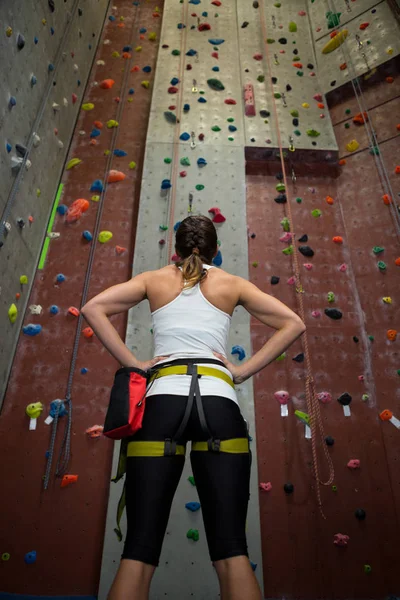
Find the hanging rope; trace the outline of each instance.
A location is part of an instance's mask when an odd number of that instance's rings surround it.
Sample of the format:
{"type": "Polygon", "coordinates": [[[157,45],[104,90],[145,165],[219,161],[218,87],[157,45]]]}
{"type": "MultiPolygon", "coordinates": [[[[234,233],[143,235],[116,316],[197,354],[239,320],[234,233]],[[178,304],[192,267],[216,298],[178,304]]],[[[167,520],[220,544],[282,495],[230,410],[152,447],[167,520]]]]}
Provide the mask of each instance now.
{"type": "MultiPolygon", "coordinates": [[[[81,328],[83,320],[82,314],[79,314],[70,366],[65,399],[65,404],[67,412],[65,430],[56,466],[55,477],[61,477],[68,471],[71,449],[72,407],[72,388],[81,334],[81,328]]],[[[107,175],[111,168],[118,132],[118,128],[114,128],[111,140],[111,150],[108,156],[104,174],[104,183],[99,202],[99,206],[94,227],[93,240],[91,245],[84,283],[81,301],[81,307],[86,303],[94,259],[97,242],[104,205],[104,201],[108,186],[107,179],[107,175]]],[[[57,407],[54,420],[44,480],[45,491],[48,487],[54,453],[57,430],[61,402],[57,407]]],[[[126,89],[131,67],[134,60],[132,56],[126,63],[121,90],[121,97],[125,96],[126,89]]],[[[141,9],[138,5],[135,12],[130,45],[133,46],[137,33],[137,29],[135,23],[140,20],[141,9]]],[[[123,102],[119,102],[117,110],[116,119],[118,121],[122,113],[124,107],[123,102]]]]}
{"type": "MultiPolygon", "coordinates": [[[[304,348],[305,360],[306,379],[305,384],[307,408],[310,419],[312,453],[313,459],[313,469],[315,478],[317,482],[316,491],[318,505],[322,516],[325,520],[326,518],[322,508],[321,491],[319,485],[328,486],[332,484],[334,479],[334,469],[331,457],[325,442],[325,435],[320,408],[320,404],[315,391],[315,384],[312,372],[310,355],[307,332],[302,335],[302,340],[304,348]],[[317,444],[318,433],[320,436],[325,457],[329,467],[329,477],[325,482],[320,479],[319,472],[317,444]]],[[[287,196],[287,205],[288,218],[294,243],[296,235],[294,228],[287,180],[282,141],[280,131],[278,114],[274,94],[270,85],[272,102],[275,117],[281,167],[287,196]]],[[[295,278],[297,283],[296,289],[300,315],[304,323],[305,321],[305,315],[303,299],[304,290],[301,282],[299,265],[297,253],[295,251],[293,255],[295,278]]],[[[263,1],[259,5],[261,26],[266,57],[269,72],[272,73],[271,67],[271,63],[267,41],[268,36],[267,33],[265,13],[263,1]]]]}

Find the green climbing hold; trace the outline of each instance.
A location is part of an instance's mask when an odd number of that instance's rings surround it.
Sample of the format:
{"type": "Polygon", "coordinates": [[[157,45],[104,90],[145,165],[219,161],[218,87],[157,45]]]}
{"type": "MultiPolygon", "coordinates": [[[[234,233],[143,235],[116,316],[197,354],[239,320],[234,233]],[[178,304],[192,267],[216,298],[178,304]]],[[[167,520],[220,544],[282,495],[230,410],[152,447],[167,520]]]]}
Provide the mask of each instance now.
{"type": "Polygon", "coordinates": [[[382,247],[377,246],[373,247],[373,253],[376,255],[381,253],[385,250],[384,249],[383,247],[382,247]]]}
{"type": "Polygon", "coordinates": [[[215,91],[223,91],[225,88],[221,81],[217,79],[211,78],[212,79],[208,79],[207,82],[210,88],[215,91]]]}
{"type": "Polygon", "coordinates": [[[277,99],[281,98],[281,94],[279,92],[275,92],[274,95],[275,98],[277,99]]]}
{"type": "Polygon", "coordinates": [[[177,120],[177,118],[175,114],[173,112],[169,111],[165,111],[164,114],[164,116],[167,121],[168,122],[172,124],[176,124],[177,120]]]}
{"type": "Polygon", "coordinates": [[[369,335],[368,338],[370,341],[374,341],[374,336],[373,335],[369,335]]]}
{"type": "Polygon", "coordinates": [[[385,271],[386,269],[386,265],[383,261],[379,261],[377,264],[380,271],[385,271]]]}
{"type": "Polygon", "coordinates": [[[168,157],[166,158],[164,158],[164,163],[168,164],[172,163],[172,159],[168,157]]]}
{"type": "Polygon", "coordinates": [[[306,132],[309,137],[318,137],[320,134],[321,133],[314,129],[310,129],[306,131],[306,132]]]}
{"type": "Polygon", "coordinates": [[[253,263],[252,261],[252,266],[254,267],[258,267],[258,261],[254,261],[253,263]]]}
{"type": "Polygon", "coordinates": [[[136,168],[136,163],[135,161],[131,161],[129,164],[129,168],[132,170],[136,168]]]}
{"type": "Polygon", "coordinates": [[[294,249],[293,245],[289,245],[288,247],[282,250],[282,252],[286,255],[292,255],[294,253],[294,249]]]}
{"type": "Polygon", "coordinates": [[[175,49],[173,50],[172,50],[171,54],[175,56],[179,56],[181,53],[179,49],[175,49]]]}
{"type": "Polygon", "coordinates": [[[166,231],[168,230],[168,226],[164,225],[160,225],[159,228],[162,231],[166,231]]]}
{"type": "Polygon", "coordinates": [[[289,217],[284,217],[280,223],[283,228],[283,229],[285,232],[289,232],[290,230],[290,222],[288,218],[289,217]]]}
{"type": "Polygon", "coordinates": [[[294,133],[296,136],[300,136],[301,134],[301,133],[297,128],[295,131],[294,129],[294,133]]]}
{"type": "Polygon", "coordinates": [[[340,24],[340,18],[341,14],[340,12],[336,13],[331,12],[333,11],[328,11],[326,14],[327,23],[328,29],[331,29],[339,26],[340,24]]]}
{"type": "Polygon", "coordinates": [[[327,297],[327,301],[330,302],[330,303],[335,302],[335,296],[333,292],[328,292],[327,297]]]}
{"type": "Polygon", "coordinates": [[[257,77],[257,81],[260,81],[258,82],[263,83],[265,81],[265,77],[264,75],[260,75],[257,77]]]}
{"type": "Polygon", "coordinates": [[[297,118],[299,115],[299,111],[295,109],[294,109],[290,111],[290,115],[295,118],[297,118]]]}
{"type": "Polygon", "coordinates": [[[267,40],[266,40],[268,44],[273,44],[275,41],[275,39],[271,38],[267,38],[267,40]]]}
{"type": "Polygon", "coordinates": [[[234,141],[234,137],[230,137],[232,136],[228,137],[228,141],[234,141]]]}
{"type": "Polygon", "coordinates": [[[189,166],[191,165],[190,161],[188,157],[185,157],[181,158],[180,162],[182,166],[189,166]]]}
{"type": "Polygon", "coordinates": [[[235,119],[231,117],[227,119],[227,122],[231,122],[230,123],[234,122],[235,119]]]}
{"type": "Polygon", "coordinates": [[[322,215],[322,211],[319,209],[315,209],[311,211],[312,216],[316,218],[320,217],[322,215]]]}
{"type": "Polygon", "coordinates": [[[367,575],[368,574],[372,572],[372,567],[370,565],[366,564],[365,566],[364,564],[364,571],[367,575]]]}
{"type": "Polygon", "coordinates": [[[277,363],[278,362],[284,360],[284,359],[286,356],[286,352],[283,352],[281,355],[276,358],[277,363]]]}
{"type": "Polygon", "coordinates": [[[193,476],[189,476],[188,479],[189,482],[194,486],[196,486],[194,477],[193,476]]]}
{"type": "Polygon", "coordinates": [[[378,147],[377,146],[373,146],[370,150],[370,154],[373,155],[380,155],[380,151],[378,147]]]}
{"type": "Polygon", "coordinates": [[[280,2],[276,2],[275,4],[274,2],[274,7],[279,8],[281,7],[281,3],[280,2]]]}
{"type": "Polygon", "coordinates": [[[299,70],[296,72],[297,76],[302,77],[304,73],[302,72],[304,71],[299,70]]]}
{"type": "Polygon", "coordinates": [[[200,191],[204,189],[205,187],[205,186],[201,184],[198,184],[194,187],[196,187],[196,190],[200,191]]]}
{"type": "Polygon", "coordinates": [[[299,410],[297,410],[296,409],[295,414],[299,419],[300,421],[309,426],[310,424],[310,418],[308,414],[299,410]]]}
{"type": "Polygon", "coordinates": [[[289,32],[297,32],[297,24],[295,22],[291,21],[289,24],[289,32]]]}
{"type": "Polygon", "coordinates": [[[285,192],[285,184],[283,183],[278,183],[276,186],[276,191],[281,192],[285,192]]]}
{"type": "Polygon", "coordinates": [[[350,128],[350,124],[349,123],[345,123],[344,126],[346,129],[350,128]]]}
{"type": "Polygon", "coordinates": [[[336,485],[332,485],[332,490],[333,492],[337,492],[338,489],[336,485]]]}
{"type": "Polygon", "coordinates": [[[296,200],[296,202],[300,204],[301,202],[302,204],[302,198],[301,197],[297,197],[296,200]]]}
{"type": "Polygon", "coordinates": [[[400,377],[400,368],[398,371],[397,369],[397,373],[400,377]]]}
{"type": "Polygon", "coordinates": [[[190,529],[187,533],[187,538],[190,539],[191,539],[196,542],[199,540],[199,531],[196,529],[190,529]]]}
{"type": "Polygon", "coordinates": [[[221,128],[218,126],[214,126],[210,129],[213,129],[211,130],[217,132],[221,131],[221,128]]]}
{"type": "Polygon", "coordinates": [[[345,114],[351,114],[351,110],[352,109],[348,108],[345,110],[345,114]]]}

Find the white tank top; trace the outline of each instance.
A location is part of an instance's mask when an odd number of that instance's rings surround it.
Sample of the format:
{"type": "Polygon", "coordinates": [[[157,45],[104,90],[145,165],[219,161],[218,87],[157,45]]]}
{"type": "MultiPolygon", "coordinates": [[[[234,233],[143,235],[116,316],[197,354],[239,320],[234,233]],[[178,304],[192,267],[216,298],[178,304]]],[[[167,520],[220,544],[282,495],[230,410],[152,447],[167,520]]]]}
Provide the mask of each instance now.
{"type": "MultiPolygon", "coordinates": [[[[154,356],[168,356],[167,360],[161,361],[157,364],[181,358],[215,358],[213,351],[220,353],[227,357],[227,346],[231,320],[231,316],[213,305],[205,298],[198,284],[189,289],[183,289],[179,296],[166,305],[152,313],[152,325],[155,345],[154,356]]],[[[146,396],[158,394],[168,394],[188,396],[190,387],[191,376],[185,375],[169,375],[154,381],[146,396]]],[[[199,380],[200,392],[202,396],[211,395],[224,396],[238,403],[235,389],[221,379],[209,376],[202,376],[199,380]]],[[[232,379],[230,372],[224,366],[205,364],[203,365],[223,371],[232,379]]],[[[203,268],[208,269],[213,268],[211,265],[203,264],[203,268]]]]}

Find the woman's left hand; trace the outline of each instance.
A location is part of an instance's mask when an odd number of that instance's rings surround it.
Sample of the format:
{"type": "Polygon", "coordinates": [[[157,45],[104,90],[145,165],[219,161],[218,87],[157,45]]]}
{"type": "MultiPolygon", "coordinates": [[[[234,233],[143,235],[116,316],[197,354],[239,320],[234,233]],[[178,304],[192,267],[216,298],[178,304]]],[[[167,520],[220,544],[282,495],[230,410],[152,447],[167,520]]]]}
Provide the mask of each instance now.
{"type": "Polygon", "coordinates": [[[168,358],[168,356],[157,356],[150,360],[146,361],[137,361],[134,367],[140,369],[144,371],[146,371],[150,369],[157,363],[168,358]]]}

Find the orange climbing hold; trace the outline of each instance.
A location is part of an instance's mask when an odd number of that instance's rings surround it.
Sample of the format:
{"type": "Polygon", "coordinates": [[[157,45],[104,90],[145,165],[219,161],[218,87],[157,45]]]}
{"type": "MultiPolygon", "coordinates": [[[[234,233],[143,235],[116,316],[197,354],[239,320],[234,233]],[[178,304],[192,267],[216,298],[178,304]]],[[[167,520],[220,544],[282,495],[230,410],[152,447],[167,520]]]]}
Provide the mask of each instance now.
{"type": "Polygon", "coordinates": [[[115,82],[114,80],[110,79],[104,79],[99,85],[100,88],[105,89],[110,89],[114,86],[115,82]]]}
{"type": "Polygon", "coordinates": [[[392,199],[390,195],[386,194],[385,193],[382,197],[383,201],[385,205],[389,205],[392,204],[392,199]]]}
{"type": "Polygon", "coordinates": [[[400,257],[399,257],[395,259],[395,263],[397,267],[398,265],[400,268],[400,257]]]}
{"type": "Polygon", "coordinates": [[[61,487],[63,488],[68,486],[73,483],[77,483],[78,479],[78,475],[64,475],[61,482],[61,487]]]}
{"type": "Polygon", "coordinates": [[[337,36],[338,34],[338,32],[336,31],[334,31],[330,33],[330,37],[331,39],[337,36]]]}
{"type": "Polygon", "coordinates": [[[387,78],[386,76],[386,82],[388,83],[392,83],[394,82],[394,78],[392,76],[388,76],[387,78]]]}
{"type": "Polygon", "coordinates": [[[93,426],[88,428],[85,432],[91,439],[95,439],[100,438],[103,434],[104,426],[95,425],[93,426]]]}
{"type": "Polygon", "coordinates": [[[333,205],[334,203],[334,199],[332,197],[328,196],[326,197],[326,201],[329,205],[333,205]]]}
{"type": "Polygon", "coordinates": [[[89,338],[93,337],[94,333],[93,329],[90,327],[86,327],[82,332],[85,338],[89,339],[89,338]]]}
{"type": "Polygon", "coordinates": [[[120,23],[116,26],[119,28],[124,28],[125,26],[125,24],[124,23],[120,23]]]}
{"type": "Polygon", "coordinates": [[[361,125],[369,121],[368,114],[365,112],[361,113],[359,113],[353,117],[353,121],[355,124],[359,124],[361,125]]]}
{"type": "Polygon", "coordinates": [[[393,417],[393,413],[390,410],[386,409],[385,410],[381,412],[379,416],[382,421],[388,421],[393,417]]]}
{"type": "Polygon", "coordinates": [[[122,54],[122,58],[124,59],[128,59],[132,57],[132,55],[128,52],[123,52],[122,54]]]}
{"type": "Polygon", "coordinates": [[[303,67],[303,64],[299,62],[296,62],[295,64],[294,62],[292,66],[297,68],[300,69],[303,67]]]}
{"type": "Polygon", "coordinates": [[[120,255],[121,255],[128,250],[127,249],[127,248],[117,245],[116,245],[115,249],[117,254],[120,255]]]}
{"type": "Polygon", "coordinates": [[[97,140],[93,138],[89,143],[89,145],[93,146],[98,145],[98,141],[97,140]]]}
{"type": "Polygon", "coordinates": [[[72,203],[68,209],[66,217],[66,222],[71,223],[77,221],[82,215],[82,213],[87,211],[90,205],[89,201],[85,199],[77,199],[72,203]]]}
{"type": "Polygon", "coordinates": [[[108,177],[108,183],[111,183],[123,181],[126,177],[126,176],[123,172],[115,170],[110,170],[108,177]]]}
{"type": "Polygon", "coordinates": [[[343,243],[343,238],[340,236],[334,236],[332,240],[334,243],[341,244],[343,243]]]}
{"type": "Polygon", "coordinates": [[[80,313],[79,309],[75,308],[77,307],[70,306],[68,310],[68,314],[71,314],[73,316],[78,317],[80,313]]]}
{"type": "Polygon", "coordinates": [[[395,174],[400,174],[400,166],[396,166],[395,169],[395,174]]]}
{"type": "Polygon", "coordinates": [[[344,71],[347,67],[347,63],[345,62],[341,64],[339,68],[340,68],[340,70],[344,71]]]}
{"type": "Polygon", "coordinates": [[[369,22],[364,22],[360,24],[359,28],[360,30],[364,30],[369,26],[369,22]]]}
{"type": "Polygon", "coordinates": [[[325,108],[325,105],[322,103],[318,103],[318,108],[323,109],[325,108]]]}
{"type": "Polygon", "coordinates": [[[130,73],[131,72],[138,72],[140,71],[140,67],[136,65],[131,69],[130,73]]]}
{"type": "Polygon", "coordinates": [[[346,164],[346,160],[345,159],[341,159],[338,164],[341,166],[344,166],[346,164]]]}
{"type": "Polygon", "coordinates": [[[387,331],[387,336],[388,340],[393,341],[395,341],[397,337],[397,331],[393,329],[391,329],[387,331]]]}
{"type": "Polygon", "coordinates": [[[95,122],[94,120],[94,124],[95,128],[100,129],[104,128],[103,127],[103,123],[100,121],[96,120],[95,122]]]}

